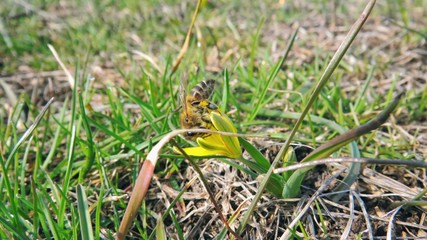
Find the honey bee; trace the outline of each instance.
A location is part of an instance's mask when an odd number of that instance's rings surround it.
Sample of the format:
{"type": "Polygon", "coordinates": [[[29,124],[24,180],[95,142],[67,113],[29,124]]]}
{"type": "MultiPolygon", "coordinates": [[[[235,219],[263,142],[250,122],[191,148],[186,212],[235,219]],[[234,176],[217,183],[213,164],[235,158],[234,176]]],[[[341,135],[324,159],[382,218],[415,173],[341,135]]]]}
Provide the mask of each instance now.
{"type": "MultiPolygon", "coordinates": [[[[214,129],[213,125],[210,119],[210,113],[213,111],[219,112],[217,105],[213,103],[208,100],[214,89],[215,81],[211,79],[202,81],[193,87],[189,95],[184,94],[183,101],[183,110],[180,116],[180,120],[182,128],[187,129],[214,129]]],[[[206,137],[210,134],[204,133],[197,133],[189,131],[184,135],[187,139],[194,140],[200,137],[206,137]]]]}

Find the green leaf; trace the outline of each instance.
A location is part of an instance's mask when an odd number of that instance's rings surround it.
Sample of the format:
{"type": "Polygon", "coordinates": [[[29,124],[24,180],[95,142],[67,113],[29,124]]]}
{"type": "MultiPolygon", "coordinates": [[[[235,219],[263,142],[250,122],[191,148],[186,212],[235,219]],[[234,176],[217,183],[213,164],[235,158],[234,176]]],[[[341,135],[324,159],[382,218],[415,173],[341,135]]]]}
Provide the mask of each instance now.
{"type": "MultiPolygon", "coordinates": [[[[286,167],[291,165],[296,162],[297,162],[297,159],[293,147],[289,147],[288,151],[287,152],[284,156],[284,160],[283,167],[286,167]]],[[[282,174],[282,175],[285,181],[287,181],[290,177],[292,175],[293,171],[287,171],[282,174]]]]}
{"type": "Polygon", "coordinates": [[[76,187],[79,218],[81,236],[83,240],[93,240],[94,238],[92,226],[89,212],[87,202],[87,197],[83,188],[80,184],[76,187]]]}
{"type": "Polygon", "coordinates": [[[166,232],[165,227],[163,222],[162,217],[159,217],[157,222],[156,231],[156,239],[159,240],[165,240],[167,239],[166,234],[166,232]]]}
{"type": "Polygon", "coordinates": [[[304,168],[306,169],[299,169],[292,173],[292,174],[285,184],[282,193],[282,197],[285,198],[293,198],[298,196],[300,192],[301,185],[307,171],[311,169],[307,168],[304,168]]]}
{"type": "MultiPolygon", "coordinates": [[[[239,140],[243,147],[251,156],[256,162],[252,161],[242,158],[238,159],[243,163],[250,168],[259,174],[257,178],[260,181],[268,170],[270,166],[269,162],[256,148],[244,139],[239,137],[239,140]]],[[[276,174],[272,174],[272,175],[268,183],[266,189],[271,193],[277,197],[280,197],[282,193],[284,185],[284,182],[282,177],[276,174]]]]}
{"type": "Polygon", "coordinates": [[[256,162],[263,170],[262,169],[262,173],[266,173],[270,167],[270,162],[251,144],[244,139],[240,137],[239,136],[239,141],[242,146],[256,162]]]}

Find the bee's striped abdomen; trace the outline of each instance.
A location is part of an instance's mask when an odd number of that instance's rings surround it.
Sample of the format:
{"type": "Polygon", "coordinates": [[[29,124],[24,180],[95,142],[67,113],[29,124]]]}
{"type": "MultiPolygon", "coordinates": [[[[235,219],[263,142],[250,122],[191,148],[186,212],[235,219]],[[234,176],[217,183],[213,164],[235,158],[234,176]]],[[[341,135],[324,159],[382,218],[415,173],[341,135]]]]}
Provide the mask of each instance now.
{"type": "Polygon", "coordinates": [[[190,93],[190,96],[194,97],[194,99],[199,100],[204,100],[209,98],[209,97],[212,93],[214,89],[215,84],[215,80],[211,79],[206,80],[202,81],[193,87],[190,93]]]}

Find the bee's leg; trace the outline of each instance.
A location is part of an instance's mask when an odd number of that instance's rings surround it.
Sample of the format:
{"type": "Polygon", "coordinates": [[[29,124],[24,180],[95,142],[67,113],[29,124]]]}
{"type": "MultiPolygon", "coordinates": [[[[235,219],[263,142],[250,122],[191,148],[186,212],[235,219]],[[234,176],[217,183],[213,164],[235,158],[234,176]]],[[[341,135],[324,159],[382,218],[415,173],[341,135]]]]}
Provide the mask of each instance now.
{"type": "Polygon", "coordinates": [[[201,115],[201,119],[206,123],[211,123],[209,111],[208,113],[207,111],[201,115]]]}
{"type": "MultiPolygon", "coordinates": [[[[198,137],[202,137],[203,138],[207,137],[211,135],[210,133],[204,133],[188,131],[189,132],[186,132],[185,136],[192,140],[196,140],[198,137]]],[[[196,128],[198,129],[208,129],[208,126],[200,126],[198,127],[196,128]]]]}

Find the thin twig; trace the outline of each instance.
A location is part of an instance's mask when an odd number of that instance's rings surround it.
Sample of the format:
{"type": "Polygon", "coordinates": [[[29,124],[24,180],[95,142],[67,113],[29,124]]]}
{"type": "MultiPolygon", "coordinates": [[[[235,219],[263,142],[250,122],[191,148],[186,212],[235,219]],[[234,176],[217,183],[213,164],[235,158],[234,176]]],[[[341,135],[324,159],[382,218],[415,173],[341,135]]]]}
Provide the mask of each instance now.
{"type": "Polygon", "coordinates": [[[367,228],[368,232],[369,239],[372,240],[374,239],[373,231],[372,226],[370,222],[370,219],[369,214],[364,203],[364,202],[360,196],[358,192],[351,190],[352,191],[354,196],[355,196],[357,201],[358,201],[360,207],[361,207],[363,214],[365,218],[367,228]]]}
{"type": "Polygon", "coordinates": [[[59,64],[65,73],[69,82],[71,90],[72,89],[74,89],[74,78],[59,57],[59,56],[55,49],[52,45],[48,44],[48,47],[59,64]]]}
{"type": "Polygon", "coordinates": [[[388,159],[363,158],[342,157],[340,158],[326,158],[319,160],[312,161],[303,163],[299,163],[289,166],[283,168],[279,168],[274,171],[274,173],[279,174],[284,172],[298,169],[308,167],[319,165],[334,163],[342,163],[346,162],[361,163],[373,164],[394,165],[403,165],[417,167],[422,167],[427,168],[427,162],[415,160],[388,159]]]}
{"type": "Polygon", "coordinates": [[[403,206],[399,206],[399,207],[395,209],[389,221],[389,223],[387,229],[387,240],[391,240],[394,239],[394,232],[393,234],[394,226],[394,220],[397,214],[402,207],[403,206]]]}
{"type": "Polygon", "coordinates": [[[348,239],[354,220],[354,198],[353,193],[351,190],[349,193],[349,203],[350,213],[348,221],[346,226],[340,238],[342,240],[348,239]]]}
{"type": "Polygon", "coordinates": [[[171,72],[171,76],[176,71],[182,60],[186,52],[187,52],[190,41],[191,34],[197,17],[199,12],[200,7],[202,0],[199,0],[197,4],[195,12],[194,12],[190,26],[187,32],[187,34],[183,45],[179,54],[176,59],[174,63],[171,72]]]}

